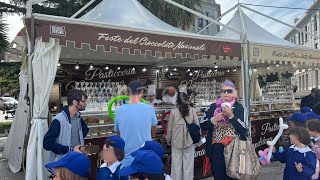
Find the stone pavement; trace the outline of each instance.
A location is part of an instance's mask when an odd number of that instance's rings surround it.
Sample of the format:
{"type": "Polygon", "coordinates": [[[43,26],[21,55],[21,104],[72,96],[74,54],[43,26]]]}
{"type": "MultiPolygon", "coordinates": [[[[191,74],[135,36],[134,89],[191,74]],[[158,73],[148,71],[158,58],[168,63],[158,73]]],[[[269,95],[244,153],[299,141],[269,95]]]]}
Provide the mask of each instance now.
{"type": "MultiPolygon", "coordinates": [[[[283,172],[285,165],[286,164],[282,164],[279,162],[273,162],[269,165],[267,165],[262,167],[262,171],[258,179],[259,180],[282,180],[283,178],[283,172]]],[[[215,180],[211,177],[203,179],[204,180],[215,180]]]]}
{"type": "MultiPolygon", "coordinates": [[[[1,174],[0,176],[0,180],[23,180],[25,179],[24,174],[24,172],[19,172],[15,174],[11,172],[8,165],[7,160],[3,159],[0,158],[0,170],[1,174]]],[[[2,155],[1,153],[0,155],[2,155]]]]}

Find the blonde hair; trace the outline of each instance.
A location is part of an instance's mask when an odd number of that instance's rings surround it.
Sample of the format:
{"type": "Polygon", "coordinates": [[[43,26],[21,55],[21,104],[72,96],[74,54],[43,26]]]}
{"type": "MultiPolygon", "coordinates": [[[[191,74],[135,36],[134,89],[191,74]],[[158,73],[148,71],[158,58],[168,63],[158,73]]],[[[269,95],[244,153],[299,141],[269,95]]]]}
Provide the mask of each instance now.
{"type": "Polygon", "coordinates": [[[59,167],[54,169],[56,174],[56,176],[57,176],[62,180],[88,180],[88,178],[87,177],[83,177],[76,174],[75,174],[66,168],[62,167],[59,167]]]}

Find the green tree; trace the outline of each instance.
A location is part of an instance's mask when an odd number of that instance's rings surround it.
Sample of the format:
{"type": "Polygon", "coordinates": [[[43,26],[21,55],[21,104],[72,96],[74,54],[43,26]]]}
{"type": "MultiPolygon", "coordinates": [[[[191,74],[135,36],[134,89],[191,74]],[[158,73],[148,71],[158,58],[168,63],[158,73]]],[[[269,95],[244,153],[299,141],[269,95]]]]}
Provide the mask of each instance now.
{"type": "Polygon", "coordinates": [[[1,20],[0,21],[0,55],[3,55],[6,50],[7,50],[9,42],[8,41],[7,32],[8,34],[8,29],[5,23],[1,20]]]}
{"type": "MultiPolygon", "coordinates": [[[[163,0],[138,0],[142,5],[146,7],[149,11],[162,20],[167,23],[180,28],[186,30],[190,28],[195,19],[194,15],[186,11],[172,5],[168,3],[163,0]]],[[[41,4],[33,5],[33,12],[52,15],[56,15],[68,17],[72,16],[76,12],[91,0],[48,0],[41,4]]],[[[175,0],[175,2],[179,3],[191,9],[195,10],[199,10],[201,0],[175,0]]],[[[12,6],[11,11],[20,12],[25,12],[25,7],[27,0],[10,0],[18,8],[14,9],[12,6]]],[[[87,9],[82,14],[86,13],[102,1],[103,0],[97,0],[87,9]]]]}
{"type": "Polygon", "coordinates": [[[17,95],[19,88],[19,74],[21,63],[14,63],[10,62],[12,63],[1,63],[0,66],[0,95],[3,95],[4,93],[8,93],[12,96],[13,96],[17,95]]]}
{"type": "Polygon", "coordinates": [[[0,2],[0,16],[3,16],[9,14],[23,14],[25,12],[25,8],[21,6],[16,5],[11,3],[9,4],[4,2],[0,2]]]}

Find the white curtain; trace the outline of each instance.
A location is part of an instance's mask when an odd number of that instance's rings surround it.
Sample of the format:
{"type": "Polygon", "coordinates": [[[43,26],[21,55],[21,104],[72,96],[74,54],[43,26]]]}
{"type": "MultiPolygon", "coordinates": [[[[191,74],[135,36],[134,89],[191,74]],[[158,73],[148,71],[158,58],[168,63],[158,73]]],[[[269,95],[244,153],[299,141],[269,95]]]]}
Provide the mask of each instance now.
{"type": "Polygon", "coordinates": [[[43,138],[48,129],[47,121],[48,111],[48,104],[50,93],[55,77],[59,60],[61,50],[61,46],[59,45],[58,40],[50,39],[49,43],[42,42],[41,38],[36,40],[35,46],[35,50],[34,55],[32,61],[32,65],[34,88],[33,114],[32,114],[30,134],[27,149],[27,156],[26,169],[25,180],[40,180],[47,179],[47,175],[46,170],[44,166],[47,161],[47,153],[43,148],[43,138]]]}
{"type": "Polygon", "coordinates": [[[19,77],[20,91],[19,96],[19,100],[18,98],[19,103],[17,107],[14,119],[12,125],[10,129],[8,138],[4,149],[3,156],[8,159],[8,163],[11,171],[14,173],[20,172],[23,160],[23,156],[25,136],[26,131],[28,122],[29,112],[29,105],[27,105],[27,101],[26,97],[28,96],[28,92],[27,87],[29,79],[28,62],[24,62],[21,67],[19,77]]]}

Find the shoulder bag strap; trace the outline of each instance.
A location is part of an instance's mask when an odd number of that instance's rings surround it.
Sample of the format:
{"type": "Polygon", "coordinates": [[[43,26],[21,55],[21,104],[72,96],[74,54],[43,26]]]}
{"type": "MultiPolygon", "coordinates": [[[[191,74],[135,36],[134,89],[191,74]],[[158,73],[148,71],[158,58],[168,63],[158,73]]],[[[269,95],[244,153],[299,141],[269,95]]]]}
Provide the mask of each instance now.
{"type": "Polygon", "coordinates": [[[186,120],[184,116],[183,118],[188,128],[189,125],[186,120]]]}

